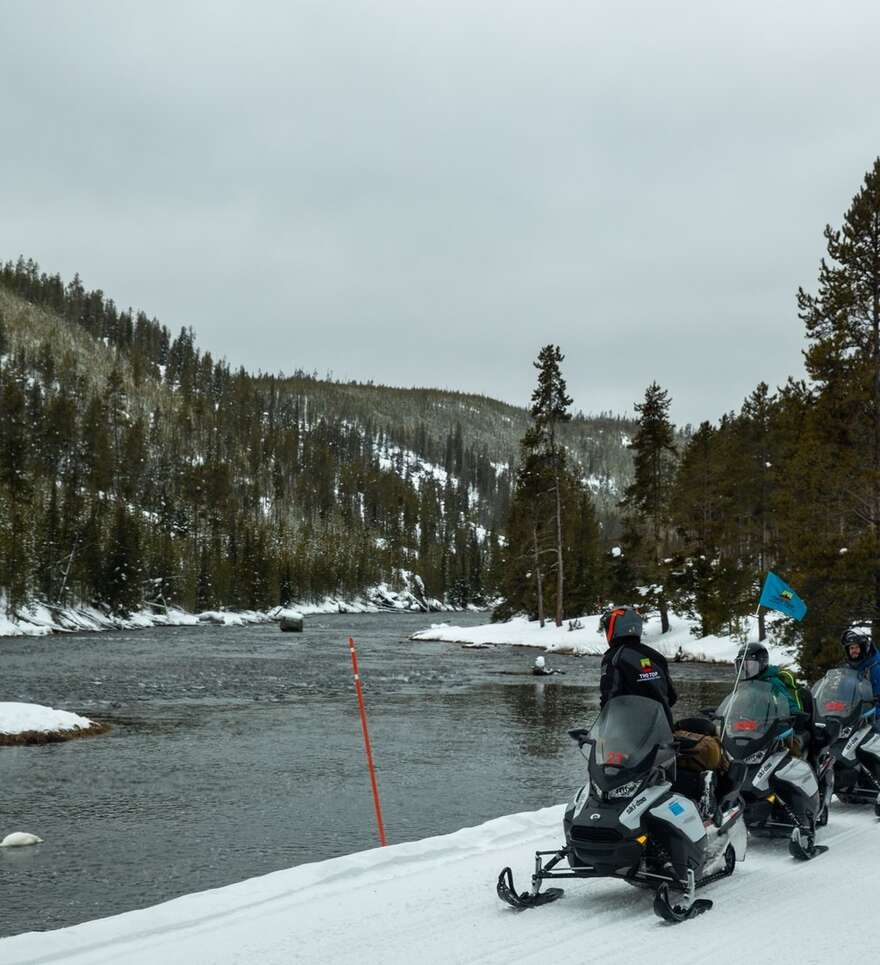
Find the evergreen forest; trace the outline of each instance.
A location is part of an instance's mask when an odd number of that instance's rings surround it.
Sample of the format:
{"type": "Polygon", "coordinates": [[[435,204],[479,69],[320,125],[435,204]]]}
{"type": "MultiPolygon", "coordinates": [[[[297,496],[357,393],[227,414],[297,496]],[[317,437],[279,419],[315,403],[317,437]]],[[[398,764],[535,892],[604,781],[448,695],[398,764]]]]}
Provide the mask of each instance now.
{"type": "MultiPolygon", "coordinates": [[[[120,308],[100,290],[86,290],[78,275],[67,283],[22,257],[0,266],[0,589],[7,612],[15,613],[35,601],[51,605],[92,604],[121,615],[140,607],[173,604],[195,611],[219,608],[265,609],[292,601],[355,597],[382,582],[398,589],[410,575],[420,577],[425,596],[454,606],[483,605],[498,596],[502,569],[501,554],[520,437],[530,425],[527,410],[476,395],[332,381],[296,369],[292,375],[250,374],[199,348],[191,328],[176,334],[144,312],[120,308]]],[[[588,418],[578,415],[565,426],[565,441],[582,467],[602,518],[615,519],[617,494],[627,482],[632,458],[626,447],[632,421],[610,415],[588,418]]]]}

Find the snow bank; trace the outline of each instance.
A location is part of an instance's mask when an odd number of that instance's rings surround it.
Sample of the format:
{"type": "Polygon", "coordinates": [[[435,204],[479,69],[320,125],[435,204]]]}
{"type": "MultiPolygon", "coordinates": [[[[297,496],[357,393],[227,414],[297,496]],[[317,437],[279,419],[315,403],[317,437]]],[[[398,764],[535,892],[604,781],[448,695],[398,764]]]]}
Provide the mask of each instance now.
{"type": "MultiPolygon", "coordinates": [[[[806,865],[790,858],[785,842],[751,839],[746,859],[730,878],[708,886],[701,894],[716,901],[713,911],[679,926],[670,927],[652,915],[652,893],[614,880],[564,881],[565,897],[550,905],[520,913],[500,903],[494,891],[500,868],[510,865],[520,887],[527,887],[535,850],[553,850],[562,844],[561,806],[503,817],[453,834],[364,852],[278,872],[219,889],[188,895],[153,907],[54,931],[29,933],[0,940],[0,960],[6,965],[34,965],[53,961],[73,965],[170,965],[256,963],[263,965],[322,962],[344,965],[450,965],[479,962],[483,965],[511,965],[550,961],[557,965],[607,961],[622,965],[705,962],[722,965],[765,960],[784,941],[784,961],[819,963],[841,960],[841,923],[852,921],[852,895],[870,894],[880,855],[880,839],[871,810],[835,805],[820,839],[831,851],[806,865]]],[[[868,955],[871,945],[869,931],[852,944],[868,955]]]]}
{"type": "MultiPolygon", "coordinates": [[[[209,610],[193,614],[174,608],[158,610],[144,609],[125,616],[107,614],[92,606],[70,607],[47,607],[39,604],[22,608],[13,616],[4,615],[0,602],[0,637],[27,636],[44,636],[55,633],[112,630],[129,630],[163,626],[211,625],[228,627],[267,623],[280,620],[281,607],[267,611],[209,610]]],[[[302,614],[356,613],[396,611],[424,612],[427,608],[405,593],[395,593],[383,585],[375,590],[375,595],[351,600],[328,597],[316,603],[296,603],[296,610],[302,614]]],[[[449,608],[432,599],[430,609],[439,611],[449,608]]]]}
{"type": "MultiPolygon", "coordinates": [[[[439,623],[412,635],[411,639],[418,641],[440,641],[465,644],[511,645],[538,648],[550,652],[572,653],[578,655],[602,655],[607,649],[605,638],[599,627],[599,615],[592,615],[565,622],[558,629],[551,620],[542,629],[537,622],[518,617],[507,622],[470,627],[461,627],[439,623]]],[[[744,640],[727,636],[710,636],[695,638],[691,632],[694,622],[670,613],[670,631],[661,635],[659,619],[646,621],[643,641],[670,659],[707,662],[732,662],[744,640]]],[[[792,651],[766,640],[771,663],[794,667],[795,661],[792,651]]],[[[757,619],[753,617],[746,622],[744,638],[757,641],[757,619]]]]}
{"type": "MultiPolygon", "coordinates": [[[[401,570],[403,588],[397,591],[384,582],[372,588],[365,594],[354,599],[328,596],[317,602],[291,601],[286,608],[276,607],[266,612],[249,610],[211,610],[193,614],[174,607],[160,607],[145,608],[124,617],[106,613],[93,606],[79,606],[61,607],[35,603],[19,608],[14,615],[7,615],[4,598],[0,597],[0,637],[23,636],[44,636],[54,633],[146,628],[158,626],[188,626],[197,625],[240,626],[278,621],[283,610],[293,609],[300,614],[369,613],[393,611],[408,612],[455,611],[455,608],[427,595],[421,579],[416,575],[401,570]]],[[[479,609],[470,605],[469,610],[479,609]]]]}
{"type": "Polygon", "coordinates": [[[95,631],[115,629],[137,629],[156,626],[175,626],[194,625],[200,623],[197,616],[172,607],[163,610],[143,609],[124,617],[106,613],[93,606],[79,606],[59,607],[36,603],[21,607],[12,615],[6,614],[4,602],[0,599],[0,637],[17,636],[43,636],[60,632],[95,631]]]}

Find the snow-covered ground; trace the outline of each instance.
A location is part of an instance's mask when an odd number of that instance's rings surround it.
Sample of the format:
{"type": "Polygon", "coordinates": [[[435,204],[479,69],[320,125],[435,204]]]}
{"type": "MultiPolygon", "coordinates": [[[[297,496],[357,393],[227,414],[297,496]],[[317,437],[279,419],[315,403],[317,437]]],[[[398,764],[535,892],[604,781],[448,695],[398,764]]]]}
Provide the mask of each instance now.
{"type": "MultiPolygon", "coordinates": [[[[503,817],[450,835],[368,851],[274,873],[220,889],[185,896],[154,907],[51,932],[29,933],[0,940],[2,965],[31,965],[54,962],[66,965],[256,965],[323,963],[335,965],[426,965],[540,963],[579,965],[590,962],[686,965],[725,965],[777,959],[802,965],[826,965],[852,956],[871,957],[870,896],[880,856],[880,829],[871,809],[835,805],[820,838],[831,850],[808,864],[791,859],[784,841],[751,840],[747,856],[732,877],[707,887],[701,894],[716,901],[712,912],[673,927],[652,915],[652,894],[616,881],[562,881],[566,895],[554,904],[519,912],[499,902],[493,890],[499,870],[510,864],[520,887],[527,887],[535,850],[560,846],[562,806],[503,817]]],[[[51,843],[40,845],[44,871],[51,843]]]]}
{"type": "Polygon", "coordinates": [[[94,727],[94,722],[89,719],[70,712],[58,710],[38,704],[11,702],[0,702],[0,735],[15,735],[25,733],[46,733],[88,729],[94,727]]]}
{"type": "MultiPolygon", "coordinates": [[[[411,639],[418,641],[441,641],[465,644],[513,645],[538,648],[550,653],[559,652],[583,655],[602,655],[607,649],[607,643],[599,627],[599,615],[592,615],[565,622],[558,629],[550,619],[542,629],[537,622],[518,617],[508,622],[469,627],[460,627],[443,623],[435,623],[428,629],[416,632],[411,639]],[[580,628],[570,630],[569,623],[580,624],[580,628]]],[[[670,613],[670,631],[661,635],[659,619],[655,618],[646,622],[642,641],[670,659],[716,662],[732,662],[744,639],[757,641],[757,618],[752,617],[745,623],[743,638],[724,636],[695,637],[691,632],[694,622],[670,613]]],[[[790,651],[767,640],[771,663],[786,666],[795,665],[794,657],[790,651]]]]}

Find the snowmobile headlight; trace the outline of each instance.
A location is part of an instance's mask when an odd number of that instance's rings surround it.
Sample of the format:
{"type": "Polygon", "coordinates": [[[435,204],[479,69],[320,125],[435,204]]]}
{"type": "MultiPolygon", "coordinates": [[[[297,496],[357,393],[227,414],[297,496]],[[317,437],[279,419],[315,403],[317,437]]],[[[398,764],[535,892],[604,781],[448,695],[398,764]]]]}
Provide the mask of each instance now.
{"type": "Polygon", "coordinates": [[[749,765],[760,764],[764,757],[764,753],[762,750],[751,755],[744,759],[743,763],[749,765]]]}
{"type": "Polygon", "coordinates": [[[617,787],[607,792],[608,799],[613,799],[631,797],[636,794],[641,785],[641,781],[632,781],[617,787]]]}

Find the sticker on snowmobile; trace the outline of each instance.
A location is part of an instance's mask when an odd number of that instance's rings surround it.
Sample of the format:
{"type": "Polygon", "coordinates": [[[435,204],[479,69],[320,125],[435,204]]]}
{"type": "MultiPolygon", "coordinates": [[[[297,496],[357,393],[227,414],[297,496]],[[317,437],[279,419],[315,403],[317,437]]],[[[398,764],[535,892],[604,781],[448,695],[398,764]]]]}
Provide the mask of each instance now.
{"type": "Polygon", "coordinates": [[[743,720],[739,720],[734,723],[734,730],[739,731],[755,731],[757,727],[756,721],[744,719],[743,720]]]}
{"type": "Polygon", "coordinates": [[[833,700],[825,703],[825,710],[830,711],[835,711],[837,712],[846,710],[846,705],[843,701],[839,701],[833,700]]]}
{"type": "Polygon", "coordinates": [[[651,809],[650,813],[657,819],[675,828],[686,835],[693,842],[704,840],[708,834],[695,804],[686,798],[675,794],[672,799],[651,809]]]}
{"type": "Polygon", "coordinates": [[[637,797],[621,812],[619,820],[622,825],[632,830],[639,826],[641,814],[659,798],[667,793],[670,789],[671,785],[665,782],[649,788],[637,797]]]}
{"type": "Polygon", "coordinates": [[[843,753],[843,757],[851,760],[854,759],[856,750],[858,746],[869,731],[869,727],[865,726],[856,730],[845,745],[843,753]]]}
{"type": "Polygon", "coordinates": [[[622,752],[608,751],[606,754],[606,764],[620,766],[624,760],[628,755],[622,752]]]}
{"type": "Polygon", "coordinates": [[[762,790],[766,789],[768,780],[772,772],[788,753],[787,751],[780,751],[770,756],[758,770],[751,784],[757,789],[762,790]]]}

